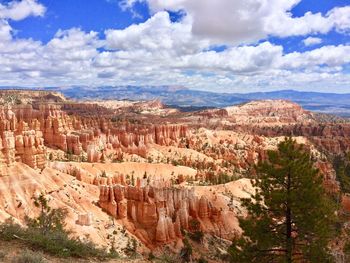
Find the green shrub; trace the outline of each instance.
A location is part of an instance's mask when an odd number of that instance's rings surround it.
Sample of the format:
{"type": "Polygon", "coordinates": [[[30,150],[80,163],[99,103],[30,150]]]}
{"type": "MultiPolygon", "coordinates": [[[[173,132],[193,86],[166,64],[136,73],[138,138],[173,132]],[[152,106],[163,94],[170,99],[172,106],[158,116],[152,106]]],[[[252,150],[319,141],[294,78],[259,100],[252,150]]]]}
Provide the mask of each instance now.
{"type": "Polygon", "coordinates": [[[188,234],[188,236],[193,240],[197,242],[202,242],[204,235],[202,231],[201,230],[200,222],[196,219],[191,219],[189,223],[191,233],[190,231],[188,234]]]}
{"type": "Polygon", "coordinates": [[[26,217],[26,222],[29,229],[35,229],[40,231],[45,234],[51,231],[56,232],[64,232],[64,228],[65,224],[64,221],[67,215],[67,211],[64,209],[53,209],[48,205],[48,201],[42,193],[40,196],[34,199],[34,205],[41,209],[40,215],[36,218],[32,218],[26,217]]]}
{"type": "Polygon", "coordinates": [[[152,261],[157,258],[155,256],[151,251],[148,256],[148,260],[151,261],[152,261]]]}
{"type": "Polygon", "coordinates": [[[69,237],[68,233],[64,231],[50,231],[43,233],[41,229],[30,227],[26,229],[12,222],[8,221],[0,225],[0,239],[7,241],[14,240],[19,240],[35,249],[41,250],[56,256],[63,257],[81,257],[79,258],[94,257],[103,258],[116,257],[113,253],[108,253],[101,249],[95,247],[95,245],[91,242],[83,242],[76,238],[69,237]]]}
{"type": "Polygon", "coordinates": [[[66,232],[55,231],[48,234],[44,235],[36,229],[29,229],[26,232],[29,244],[36,249],[40,249],[51,254],[61,257],[82,257],[80,258],[89,257],[106,257],[108,256],[106,252],[95,247],[94,243],[88,242],[83,242],[79,240],[74,238],[70,238],[66,232]]]}
{"type": "Polygon", "coordinates": [[[208,262],[204,257],[200,257],[197,261],[199,263],[208,263],[208,262]]]}
{"type": "Polygon", "coordinates": [[[70,161],[68,162],[73,161],[74,156],[72,150],[68,149],[66,153],[66,157],[67,161],[70,161]]]}
{"type": "Polygon", "coordinates": [[[347,154],[347,156],[336,156],[333,161],[333,166],[336,172],[336,174],[337,178],[340,183],[340,185],[342,192],[350,193],[350,154],[347,154]]]}
{"type": "Polygon", "coordinates": [[[14,240],[18,240],[28,245],[34,249],[43,251],[59,257],[77,257],[81,258],[94,257],[102,259],[116,257],[116,253],[108,253],[102,249],[96,248],[92,242],[85,241],[80,241],[79,239],[70,237],[68,232],[64,229],[64,220],[66,216],[66,212],[61,209],[52,209],[48,206],[48,202],[43,195],[42,195],[34,200],[35,205],[41,208],[41,214],[36,218],[27,218],[28,226],[27,228],[23,228],[11,220],[6,221],[0,225],[0,239],[7,241],[14,240]]]}
{"type": "Polygon", "coordinates": [[[2,251],[0,251],[0,260],[5,258],[6,256],[6,252],[2,251]]]}
{"type": "Polygon", "coordinates": [[[202,242],[204,235],[202,231],[198,230],[199,231],[189,232],[188,234],[191,239],[199,243],[202,242]]]}
{"type": "Polygon", "coordinates": [[[127,243],[127,245],[124,249],[125,254],[129,256],[130,257],[135,257],[137,254],[137,243],[136,239],[132,238],[131,240],[129,239],[127,243]]]}
{"type": "Polygon", "coordinates": [[[156,259],[154,259],[155,262],[164,263],[164,262],[167,263],[176,263],[180,262],[181,259],[176,255],[175,255],[169,251],[167,251],[164,253],[156,259]]]}
{"type": "Polygon", "coordinates": [[[25,231],[21,228],[21,226],[15,223],[14,222],[12,219],[7,219],[4,223],[0,224],[0,239],[5,241],[9,241],[15,239],[17,235],[18,236],[22,236],[25,231]]]}
{"type": "Polygon", "coordinates": [[[103,170],[101,174],[101,177],[106,178],[108,177],[105,170],[103,170]]]}
{"type": "Polygon", "coordinates": [[[40,253],[35,252],[28,250],[24,250],[22,253],[17,256],[14,257],[12,261],[14,263],[42,263],[47,262],[40,253]]]}
{"type": "Polygon", "coordinates": [[[180,252],[180,256],[184,262],[188,262],[191,261],[193,251],[192,247],[187,238],[185,238],[184,241],[184,246],[181,250],[180,252]]]}

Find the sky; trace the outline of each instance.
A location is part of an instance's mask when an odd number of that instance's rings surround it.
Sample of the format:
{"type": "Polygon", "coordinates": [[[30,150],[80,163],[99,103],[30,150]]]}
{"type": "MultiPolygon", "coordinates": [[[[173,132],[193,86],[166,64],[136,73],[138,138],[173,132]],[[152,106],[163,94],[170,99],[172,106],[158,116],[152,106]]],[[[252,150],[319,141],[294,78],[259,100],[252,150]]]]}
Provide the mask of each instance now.
{"type": "Polygon", "coordinates": [[[0,0],[0,86],[40,87],[51,86],[57,87],[80,86],[119,86],[123,85],[152,86],[170,85],[217,92],[250,92],[289,89],[327,92],[350,93],[350,0],[130,0],[0,0]]]}

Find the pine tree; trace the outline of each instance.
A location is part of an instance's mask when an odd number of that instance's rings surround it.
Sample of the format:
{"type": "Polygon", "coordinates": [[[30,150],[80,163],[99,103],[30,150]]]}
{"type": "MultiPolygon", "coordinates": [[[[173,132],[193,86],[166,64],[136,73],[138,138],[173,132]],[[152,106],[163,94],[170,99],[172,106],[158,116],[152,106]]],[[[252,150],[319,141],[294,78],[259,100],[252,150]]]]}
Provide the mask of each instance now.
{"type": "Polygon", "coordinates": [[[342,192],[350,193],[350,151],[347,155],[343,156],[336,156],[333,160],[333,166],[336,172],[337,178],[340,183],[341,188],[342,192]]]}
{"type": "Polygon", "coordinates": [[[247,210],[248,216],[240,219],[240,226],[243,231],[242,236],[234,241],[229,249],[232,262],[333,262],[327,247],[333,232],[333,221],[335,217],[335,203],[326,193],[322,184],[322,177],[314,166],[309,154],[302,145],[298,145],[292,138],[287,138],[279,144],[277,151],[268,151],[268,160],[260,163],[256,166],[257,179],[251,181],[256,191],[249,199],[242,199],[242,204],[247,210]]]}
{"type": "Polygon", "coordinates": [[[67,215],[67,210],[60,208],[56,209],[52,209],[49,205],[49,201],[45,197],[42,192],[39,197],[33,197],[34,201],[34,205],[41,209],[40,215],[36,218],[32,218],[26,217],[25,219],[27,223],[28,227],[34,228],[40,230],[43,235],[49,234],[50,232],[57,231],[63,233],[65,225],[64,221],[67,215]]]}

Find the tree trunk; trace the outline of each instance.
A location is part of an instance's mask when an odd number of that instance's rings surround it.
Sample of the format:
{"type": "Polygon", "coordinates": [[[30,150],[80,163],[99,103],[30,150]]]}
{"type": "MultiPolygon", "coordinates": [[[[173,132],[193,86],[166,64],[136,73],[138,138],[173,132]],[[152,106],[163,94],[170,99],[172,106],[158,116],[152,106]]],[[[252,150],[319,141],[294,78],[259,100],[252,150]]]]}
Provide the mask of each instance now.
{"type": "Polygon", "coordinates": [[[286,261],[287,263],[291,263],[292,261],[292,221],[291,217],[290,198],[290,193],[291,181],[291,177],[290,173],[288,173],[287,178],[287,196],[286,215],[286,261]]]}
{"type": "Polygon", "coordinates": [[[286,258],[288,263],[291,263],[292,261],[292,239],[291,235],[292,231],[291,220],[291,214],[290,207],[287,207],[286,216],[286,226],[287,230],[286,241],[286,258]]]}

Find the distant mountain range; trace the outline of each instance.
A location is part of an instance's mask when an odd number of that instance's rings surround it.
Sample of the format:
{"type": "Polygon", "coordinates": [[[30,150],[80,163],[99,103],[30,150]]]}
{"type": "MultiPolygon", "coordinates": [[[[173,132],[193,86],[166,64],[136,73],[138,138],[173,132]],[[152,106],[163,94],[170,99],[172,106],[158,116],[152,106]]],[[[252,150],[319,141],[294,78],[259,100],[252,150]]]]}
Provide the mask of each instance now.
{"type": "MultiPolygon", "coordinates": [[[[96,88],[86,87],[47,87],[39,89],[60,91],[66,96],[75,99],[95,99],[138,100],[151,100],[158,99],[165,104],[181,108],[184,110],[194,110],[203,108],[222,107],[243,103],[253,100],[272,99],[285,99],[290,100],[299,104],[303,107],[308,110],[325,113],[335,114],[341,116],[350,116],[350,93],[346,94],[311,92],[307,92],[291,90],[285,90],[266,92],[244,93],[223,93],[195,90],[174,86],[118,86],[114,87],[110,86],[105,86],[96,88]]],[[[0,89],[7,89],[11,87],[1,87],[0,89]]]]}

